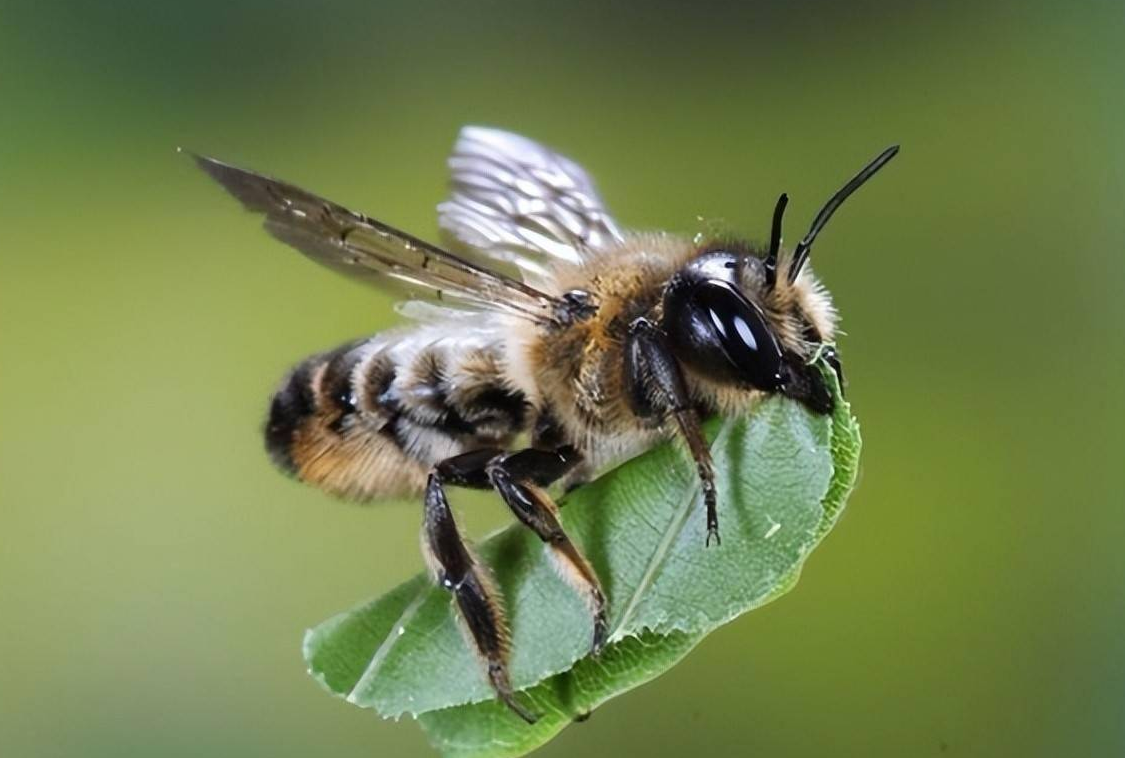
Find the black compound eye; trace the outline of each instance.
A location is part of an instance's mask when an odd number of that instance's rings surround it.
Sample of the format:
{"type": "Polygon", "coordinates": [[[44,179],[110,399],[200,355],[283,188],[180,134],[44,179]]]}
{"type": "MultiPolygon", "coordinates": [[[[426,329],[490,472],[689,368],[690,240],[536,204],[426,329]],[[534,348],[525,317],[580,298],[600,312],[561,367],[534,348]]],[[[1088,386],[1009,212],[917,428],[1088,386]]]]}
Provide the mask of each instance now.
{"type": "Polygon", "coordinates": [[[696,285],[691,302],[696,318],[708,322],[718,344],[727,360],[736,368],[739,378],[760,389],[775,390],[781,386],[782,359],[781,350],[760,309],[728,282],[709,280],[696,285]]]}

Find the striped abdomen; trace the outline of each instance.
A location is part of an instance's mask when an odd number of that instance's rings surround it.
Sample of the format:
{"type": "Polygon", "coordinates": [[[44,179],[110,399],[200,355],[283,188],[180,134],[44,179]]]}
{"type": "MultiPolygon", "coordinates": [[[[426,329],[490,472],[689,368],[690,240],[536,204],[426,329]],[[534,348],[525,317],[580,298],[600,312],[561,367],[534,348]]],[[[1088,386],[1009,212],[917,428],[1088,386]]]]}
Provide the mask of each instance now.
{"type": "Polygon", "coordinates": [[[366,500],[405,495],[422,491],[429,468],[442,459],[481,447],[505,447],[532,422],[532,412],[524,395],[504,380],[503,351],[495,334],[444,327],[428,326],[348,344],[305,360],[287,376],[272,401],[265,432],[267,449],[276,463],[302,480],[344,497],[366,500]]]}

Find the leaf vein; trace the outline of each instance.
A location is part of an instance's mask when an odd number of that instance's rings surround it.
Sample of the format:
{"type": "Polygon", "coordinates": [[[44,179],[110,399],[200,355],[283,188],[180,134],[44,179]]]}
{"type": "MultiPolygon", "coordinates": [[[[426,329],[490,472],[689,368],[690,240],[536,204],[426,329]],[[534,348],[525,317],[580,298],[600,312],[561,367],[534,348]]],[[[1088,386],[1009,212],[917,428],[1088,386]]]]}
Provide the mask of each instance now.
{"type": "Polygon", "coordinates": [[[345,697],[348,702],[356,703],[359,693],[368,687],[377,675],[380,667],[393,647],[402,636],[397,630],[404,629],[417,612],[429,593],[431,587],[423,585],[392,626],[387,636],[375,651],[363,673],[345,697]]]}
{"type": "MultiPolygon", "coordinates": [[[[696,510],[701,496],[701,487],[697,478],[690,491],[690,496],[685,498],[678,511],[674,512],[668,526],[652,555],[641,578],[630,597],[614,630],[609,638],[616,642],[632,632],[628,626],[646,592],[653,584],[671,552],[691,513],[696,510]]],[[[724,419],[722,426],[711,447],[713,449],[726,441],[735,423],[732,419],[724,419]]]]}

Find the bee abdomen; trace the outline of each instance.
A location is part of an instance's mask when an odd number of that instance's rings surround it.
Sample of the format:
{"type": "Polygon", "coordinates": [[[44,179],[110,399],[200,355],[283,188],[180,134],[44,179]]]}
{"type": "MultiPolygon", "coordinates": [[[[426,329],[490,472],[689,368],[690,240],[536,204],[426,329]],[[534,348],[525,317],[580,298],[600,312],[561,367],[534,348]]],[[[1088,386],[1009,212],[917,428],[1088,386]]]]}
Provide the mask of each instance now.
{"type": "Polygon", "coordinates": [[[533,415],[524,394],[510,385],[505,378],[499,344],[434,335],[429,329],[392,338],[379,336],[306,359],[289,374],[272,400],[265,432],[267,450],[278,465],[305,481],[347,498],[367,500],[399,496],[422,491],[429,468],[440,460],[475,448],[505,445],[530,425],[533,415]]]}
{"type": "Polygon", "coordinates": [[[311,370],[314,362],[310,359],[297,366],[283,381],[282,386],[273,396],[265,429],[266,449],[274,463],[280,468],[289,473],[296,474],[298,467],[292,455],[292,441],[297,430],[305,420],[312,416],[315,410],[316,399],[311,387],[311,370]]]}

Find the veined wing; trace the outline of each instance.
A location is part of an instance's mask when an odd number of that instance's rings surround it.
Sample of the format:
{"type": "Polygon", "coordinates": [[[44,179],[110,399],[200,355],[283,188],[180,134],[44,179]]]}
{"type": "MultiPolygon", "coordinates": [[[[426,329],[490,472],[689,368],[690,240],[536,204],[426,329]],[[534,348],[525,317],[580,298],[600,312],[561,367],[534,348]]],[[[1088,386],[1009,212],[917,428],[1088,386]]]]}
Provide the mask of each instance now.
{"type": "Polygon", "coordinates": [[[294,186],[205,156],[192,154],[198,165],[251,211],[265,215],[264,227],[271,235],[322,264],[347,275],[384,287],[394,285],[406,295],[517,315],[539,322],[551,322],[563,302],[515,279],[473,263],[401,231],[294,186]]]}
{"type": "Polygon", "coordinates": [[[549,280],[553,262],[580,264],[585,256],[623,240],[621,232],[600,199],[588,174],[577,164],[535,142],[515,134],[494,129],[470,126],[462,129],[449,161],[452,191],[450,199],[438,206],[440,227],[453,239],[494,259],[518,266],[528,282],[549,280]]]}

